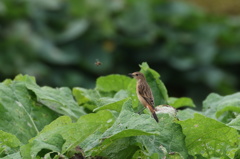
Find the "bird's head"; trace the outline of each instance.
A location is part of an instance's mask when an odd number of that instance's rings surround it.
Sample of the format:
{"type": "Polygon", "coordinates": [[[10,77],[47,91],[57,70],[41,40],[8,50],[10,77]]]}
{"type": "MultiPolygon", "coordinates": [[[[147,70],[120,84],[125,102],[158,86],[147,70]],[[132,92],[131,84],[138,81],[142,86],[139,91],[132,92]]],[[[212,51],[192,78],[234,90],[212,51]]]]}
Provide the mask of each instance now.
{"type": "Polygon", "coordinates": [[[135,73],[130,73],[128,74],[138,80],[143,79],[145,79],[144,74],[140,72],[133,72],[135,73]]]}

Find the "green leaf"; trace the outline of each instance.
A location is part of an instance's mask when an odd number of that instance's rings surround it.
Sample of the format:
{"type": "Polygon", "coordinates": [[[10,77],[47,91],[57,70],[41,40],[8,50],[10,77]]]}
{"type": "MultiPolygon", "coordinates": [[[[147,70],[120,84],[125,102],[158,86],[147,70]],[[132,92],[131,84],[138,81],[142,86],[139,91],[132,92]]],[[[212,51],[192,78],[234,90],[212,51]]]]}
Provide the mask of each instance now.
{"type": "Polygon", "coordinates": [[[73,94],[79,105],[84,107],[92,111],[96,108],[97,108],[97,101],[100,97],[101,99],[101,94],[96,90],[80,88],[75,87],[77,88],[73,88],[73,94]]]}
{"type": "Polygon", "coordinates": [[[42,136],[43,138],[38,139],[36,138],[31,142],[28,144],[21,147],[21,154],[23,158],[28,159],[32,158],[36,158],[36,156],[44,157],[42,156],[44,156],[46,152],[50,151],[51,152],[61,152],[62,147],[65,141],[61,135],[56,133],[57,134],[54,134],[46,136],[42,136]]]}
{"type": "Polygon", "coordinates": [[[227,124],[229,126],[238,130],[240,130],[240,115],[237,116],[237,117],[227,124]]]}
{"type": "Polygon", "coordinates": [[[139,104],[139,102],[136,92],[136,81],[137,80],[133,79],[129,82],[128,89],[126,89],[130,92],[129,95],[129,96],[132,100],[132,106],[133,108],[137,108],[139,104]]]}
{"type": "Polygon", "coordinates": [[[180,155],[178,156],[182,156],[178,158],[187,158],[187,150],[185,144],[185,140],[184,142],[185,137],[182,131],[182,129],[180,125],[174,122],[172,117],[171,117],[167,114],[158,114],[159,121],[158,126],[156,129],[159,133],[159,135],[145,136],[141,136],[137,137],[137,143],[141,143],[141,151],[148,156],[159,156],[155,158],[163,158],[168,156],[168,154],[174,153],[180,155]]]}
{"type": "Polygon", "coordinates": [[[30,140],[29,143],[21,147],[21,154],[25,159],[36,158],[39,152],[43,157],[45,155],[40,153],[42,149],[43,150],[59,152],[61,152],[63,144],[65,143],[65,139],[63,139],[63,137],[61,133],[66,129],[68,128],[66,127],[72,123],[71,118],[66,116],[61,116],[63,117],[60,117],[48,125],[35,137],[30,140]]]}
{"type": "Polygon", "coordinates": [[[195,105],[192,100],[193,99],[185,97],[177,98],[173,97],[169,97],[168,100],[168,104],[176,108],[178,108],[186,106],[191,107],[195,107],[195,105]]]}
{"type": "Polygon", "coordinates": [[[64,115],[68,115],[74,119],[75,120],[77,120],[80,116],[85,114],[83,108],[78,106],[73,97],[70,89],[65,87],[55,89],[50,87],[40,87],[36,84],[35,80],[32,79],[32,77],[19,75],[16,78],[17,81],[23,81],[28,90],[31,90],[36,95],[37,99],[37,101],[41,103],[54,111],[60,114],[64,115]]]}
{"type": "Polygon", "coordinates": [[[205,115],[212,118],[217,119],[217,117],[220,121],[227,122],[228,122],[232,120],[232,118],[236,118],[233,116],[234,117],[228,116],[230,115],[226,112],[240,112],[240,93],[236,93],[231,95],[223,96],[213,93],[212,93],[204,100],[203,105],[203,110],[205,115]]]}
{"type": "Polygon", "coordinates": [[[194,155],[200,154],[205,157],[208,158],[221,156],[222,157],[229,158],[233,158],[234,154],[237,149],[239,141],[239,137],[240,137],[237,131],[237,130],[227,126],[226,125],[211,118],[206,117],[200,114],[195,113],[194,118],[188,119],[184,121],[180,121],[177,123],[180,123],[183,129],[183,132],[186,136],[186,145],[188,149],[189,154],[194,155]]]}
{"type": "Polygon", "coordinates": [[[22,159],[21,154],[20,156],[20,152],[17,152],[6,156],[0,159],[22,159]]]}
{"type": "Polygon", "coordinates": [[[141,66],[140,64],[141,70],[141,72],[145,75],[146,79],[152,90],[154,97],[155,101],[155,105],[167,104],[168,100],[168,96],[166,87],[160,79],[160,75],[155,71],[153,69],[149,68],[148,64],[145,62],[143,62],[141,66]]]}
{"type": "Polygon", "coordinates": [[[114,120],[112,113],[108,111],[100,111],[97,113],[85,115],[79,118],[79,119],[76,123],[72,123],[71,118],[67,116],[60,117],[48,125],[35,137],[30,140],[29,143],[21,147],[21,153],[25,159],[26,158],[35,157],[39,155],[44,156],[45,154],[43,150],[48,150],[47,153],[52,152],[59,152],[63,154],[72,150],[79,144],[83,142],[89,138],[92,134],[96,132],[103,133],[107,128],[111,126],[114,120]]]}
{"type": "Polygon", "coordinates": [[[96,111],[107,109],[114,110],[118,112],[120,112],[122,108],[123,104],[128,98],[129,92],[124,90],[121,90],[115,94],[113,98],[105,97],[103,97],[97,100],[98,106],[99,107],[93,110],[96,111]]]}
{"type": "Polygon", "coordinates": [[[160,115],[160,121],[158,124],[149,114],[143,114],[141,115],[134,113],[131,104],[131,100],[127,100],[124,104],[120,113],[117,119],[113,125],[107,130],[102,134],[96,134],[94,139],[92,141],[88,141],[88,146],[91,145],[87,150],[87,155],[90,156],[104,156],[112,158],[127,157],[126,153],[128,149],[130,152],[128,157],[133,156],[135,152],[139,149],[143,148],[142,151],[147,151],[143,154],[150,156],[156,153],[163,157],[164,155],[161,150],[158,149],[159,145],[162,144],[167,147],[168,151],[174,150],[172,151],[178,152],[182,155],[186,157],[186,150],[184,146],[184,137],[181,131],[180,125],[173,123],[172,118],[165,114],[160,115]]]}
{"type": "Polygon", "coordinates": [[[108,146],[101,152],[101,156],[105,156],[112,159],[119,159],[132,158],[132,157],[134,154],[139,148],[138,146],[133,144],[131,138],[132,137],[124,137],[126,138],[122,138],[114,140],[114,142],[112,142],[110,146],[108,146]]]}
{"type": "Polygon", "coordinates": [[[9,133],[5,132],[1,130],[0,131],[0,155],[1,157],[7,155],[11,154],[17,151],[17,148],[20,147],[21,143],[16,136],[9,133]]]}
{"type": "Polygon", "coordinates": [[[61,34],[60,33],[59,40],[59,41],[64,42],[72,40],[82,35],[87,29],[89,25],[89,22],[85,19],[79,19],[74,21],[73,21],[67,24],[66,30],[61,34]]]}
{"type": "Polygon", "coordinates": [[[99,77],[97,80],[96,85],[96,89],[100,91],[107,92],[117,92],[121,90],[121,89],[126,90],[128,87],[128,85],[131,80],[131,78],[123,75],[107,75],[109,76],[99,77]]]}
{"type": "MultiPolygon", "coordinates": [[[[96,142],[96,139],[91,141],[93,143],[87,143],[92,146],[88,148],[88,155],[107,155],[103,152],[103,148],[105,149],[109,146],[115,141],[119,139],[126,138],[132,136],[145,135],[158,134],[158,132],[154,130],[154,125],[157,126],[157,124],[154,119],[152,119],[149,115],[143,114],[144,118],[142,120],[141,118],[138,114],[134,113],[131,107],[131,101],[129,100],[124,103],[124,104],[121,112],[115,123],[113,124],[111,128],[110,128],[102,134],[97,136],[97,140],[103,142],[96,142]],[[148,130],[148,132],[145,131],[148,130]]],[[[125,149],[120,146],[123,144],[119,144],[121,145],[118,145],[118,149],[125,149]]],[[[114,156],[117,155],[115,151],[114,156]]],[[[108,150],[111,151],[113,150],[108,150]]]]}
{"type": "Polygon", "coordinates": [[[0,129],[6,132],[16,135],[19,140],[23,143],[27,143],[28,140],[33,137],[46,125],[50,123],[50,122],[58,117],[58,114],[46,107],[36,101],[35,97],[26,87],[26,79],[34,83],[34,78],[32,77],[18,75],[14,81],[10,81],[6,82],[0,84],[0,129]],[[21,76],[21,80],[19,79],[21,76]]]}
{"type": "Polygon", "coordinates": [[[180,120],[185,120],[191,118],[193,118],[195,113],[197,113],[202,114],[200,113],[202,112],[198,111],[192,109],[186,108],[188,109],[180,110],[177,112],[177,118],[180,120]]]}

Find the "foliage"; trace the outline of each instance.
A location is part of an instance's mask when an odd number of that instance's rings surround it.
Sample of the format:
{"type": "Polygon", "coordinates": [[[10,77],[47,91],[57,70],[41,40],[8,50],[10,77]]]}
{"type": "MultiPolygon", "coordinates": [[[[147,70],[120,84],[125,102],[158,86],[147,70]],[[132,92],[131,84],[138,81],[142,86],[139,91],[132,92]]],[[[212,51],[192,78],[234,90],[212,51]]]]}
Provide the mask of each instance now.
{"type": "MultiPolygon", "coordinates": [[[[220,96],[216,94],[210,94],[203,103],[204,109],[200,112],[190,109],[181,110],[176,114],[179,119],[164,113],[158,113],[159,123],[154,120],[148,112],[141,114],[135,113],[141,106],[136,98],[135,90],[136,80],[126,76],[114,74],[98,78],[94,89],[89,89],[76,87],[71,92],[69,88],[63,87],[59,88],[41,87],[36,84],[34,77],[26,75],[17,75],[14,80],[7,79],[0,84],[0,137],[0,157],[6,159],[14,158],[18,159],[43,158],[74,158],[93,157],[117,159],[128,158],[136,159],[141,158],[211,158],[217,157],[222,158],[236,158],[239,154],[239,122],[238,107],[239,93],[227,96],[220,96]]],[[[148,67],[147,63],[143,63],[140,67],[142,72],[146,75],[147,79],[151,86],[156,86],[153,90],[153,94],[156,100],[165,104],[172,103],[175,107],[179,108],[187,106],[194,107],[194,103],[191,99],[186,97],[178,98],[168,97],[167,91],[157,72],[148,67]]]]}
{"type": "Polygon", "coordinates": [[[219,17],[205,13],[199,9],[179,1],[155,0],[114,0],[71,0],[67,1],[59,0],[0,0],[0,50],[1,54],[0,67],[1,79],[12,77],[19,73],[34,75],[42,85],[61,86],[67,86],[71,87],[80,86],[87,88],[93,87],[96,77],[112,73],[126,74],[138,70],[137,65],[143,61],[147,61],[156,71],[161,72],[163,80],[173,96],[189,96],[199,103],[211,91],[216,91],[225,94],[233,93],[239,89],[238,78],[240,31],[239,23],[234,19],[219,17]],[[94,65],[95,59],[99,59],[103,64],[98,67],[94,65]]]}

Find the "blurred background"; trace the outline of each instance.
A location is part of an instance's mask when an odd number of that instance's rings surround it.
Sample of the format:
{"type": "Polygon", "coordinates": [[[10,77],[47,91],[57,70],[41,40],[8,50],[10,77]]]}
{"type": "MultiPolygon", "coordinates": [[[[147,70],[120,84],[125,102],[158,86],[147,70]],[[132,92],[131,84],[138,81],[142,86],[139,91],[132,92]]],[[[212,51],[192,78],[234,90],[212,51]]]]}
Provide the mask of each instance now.
{"type": "Polygon", "coordinates": [[[60,87],[64,86],[75,87],[94,88],[97,77],[110,74],[126,74],[139,70],[139,64],[146,61],[151,68],[160,73],[161,77],[167,88],[170,96],[178,97],[185,96],[193,98],[198,107],[210,92],[216,92],[222,95],[230,94],[239,90],[240,86],[239,79],[240,67],[240,1],[234,0],[181,0],[87,0],[0,0],[0,80],[14,77],[20,73],[35,76],[39,85],[48,85],[54,87],[60,87]],[[95,65],[96,61],[102,62],[99,66],[95,65]]]}

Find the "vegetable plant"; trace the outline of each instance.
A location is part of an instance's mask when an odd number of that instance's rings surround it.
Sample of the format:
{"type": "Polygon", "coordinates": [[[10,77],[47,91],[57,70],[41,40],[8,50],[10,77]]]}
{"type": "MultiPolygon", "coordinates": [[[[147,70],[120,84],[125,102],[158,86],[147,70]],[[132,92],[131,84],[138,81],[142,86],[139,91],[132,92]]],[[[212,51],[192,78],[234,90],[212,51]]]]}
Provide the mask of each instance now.
{"type": "Polygon", "coordinates": [[[156,122],[146,110],[139,114],[138,112],[142,107],[137,99],[135,91],[135,80],[125,75],[114,74],[97,78],[95,89],[89,89],[78,87],[71,89],[66,87],[56,88],[45,86],[39,86],[34,77],[26,75],[17,75],[13,80],[7,79],[0,83],[0,157],[6,159],[21,159],[44,158],[48,159],[52,158],[57,159],[72,158],[90,158],[94,157],[116,159],[140,159],[145,159],[149,158],[154,159],[160,158],[179,159],[194,158],[198,159],[211,158],[239,158],[240,154],[239,143],[240,118],[239,114],[240,110],[240,93],[222,96],[212,92],[203,102],[203,109],[200,111],[195,110],[194,102],[189,98],[185,97],[177,98],[168,96],[167,89],[162,82],[158,73],[149,67],[147,63],[140,64],[140,71],[144,73],[151,88],[155,99],[156,106],[166,104],[168,104],[178,109],[185,108],[177,112],[176,116],[162,112],[158,112],[159,123],[156,122]]]}

